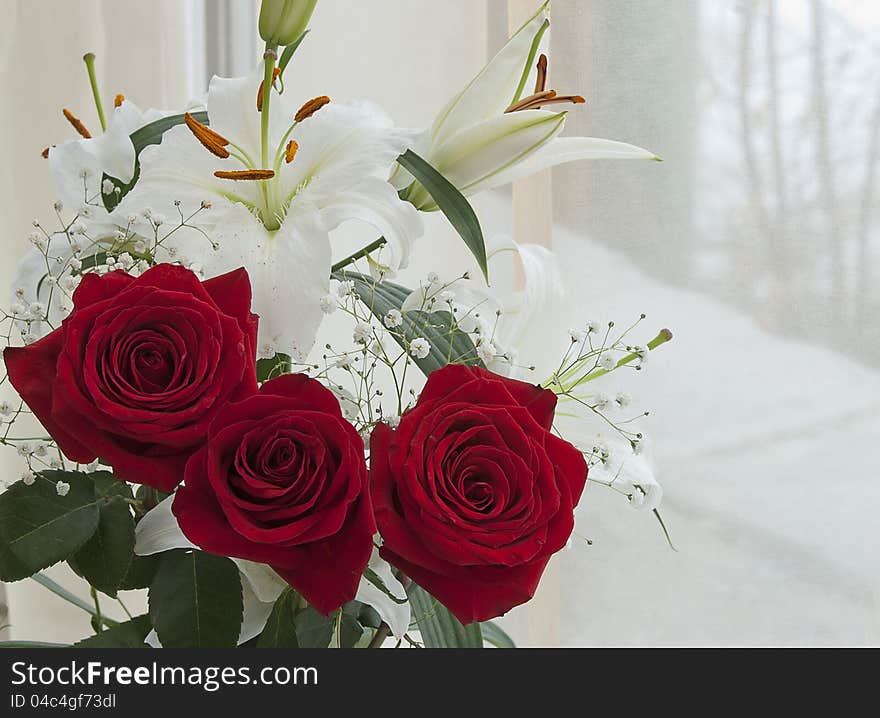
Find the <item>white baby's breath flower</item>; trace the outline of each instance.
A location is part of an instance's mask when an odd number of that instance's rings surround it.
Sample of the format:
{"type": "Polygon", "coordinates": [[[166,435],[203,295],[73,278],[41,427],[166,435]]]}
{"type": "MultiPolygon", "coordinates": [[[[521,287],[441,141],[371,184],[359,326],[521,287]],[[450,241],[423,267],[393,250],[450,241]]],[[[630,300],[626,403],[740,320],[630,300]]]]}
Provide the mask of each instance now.
{"type": "Polygon", "coordinates": [[[93,473],[99,470],[100,464],[97,459],[83,466],[83,470],[88,473],[93,473]]]}
{"type": "Polygon", "coordinates": [[[337,295],[341,298],[345,298],[352,294],[355,285],[353,281],[341,281],[336,290],[337,295]]]}
{"type": "Polygon", "coordinates": [[[594,407],[600,411],[608,411],[614,404],[613,400],[609,395],[602,393],[594,395],[593,402],[594,407]]]}
{"type": "Polygon", "coordinates": [[[129,270],[134,265],[135,261],[129,253],[125,252],[120,255],[117,259],[118,262],[125,270],[129,270]]]}
{"type": "Polygon", "coordinates": [[[60,200],[56,200],[53,205],[55,211],[60,213],[64,209],[64,205],[62,201],[60,200]]]}
{"type": "Polygon", "coordinates": [[[25,470],[20,474],[20,479],[24,485],[29,486],[33,485],[35,482],[35,475],[29,470],[25,470]]]}
{"type": "Polygon", "coordinates": [[[54,457],[49,460],[48,464],[51,469],[59,469],[63,468],[63,463],[60,458],[54,457]]]}
{"type": "Polygon", "coordinates": [[[587,325],[587,332],[590,334],[597,334],[601,331],[601,327],[599,323],[594,321],[590,321],[587,325]]]}
{"type": "Polygon", "coordinates": [[[40,337],[33,333],[25,333],[22,337],[23,344],[27,346],[32,344],[36,342],[40,337]]]}
{"type": "Polygon", "coordinates": [[[569,334],[571,338],[572,343],[582,343],[585,339],[588,333],[583,331],[577,330],[569,330],[569,334]]]}
{"type": "Polygon", "coordinates": [[[87,227],[85,223],[81,222],[75,222],[69,229],[70,233],[76,235],[81,235],[87,233],[87,227]]]}
{"type": "Polygon", "coordinates": [[[58,481],[56,484],[56,493],[60,496],[64,497],[69,493],[70,489],[70,484],[63,481],[58,481]]]}
{"type": "Polygon", "coordinates": [[[46,309],[44,305],[40,302],[33,302],[28,308],[27,313],[31,318],[36,319],[40,319],[44,317],[46,309]]]}
{"type": "Polygon", "coordinates": [[[646,496],[644,492],[638,487],[634,487],[632,492],[629,496],[629,501],[630,505],[634,508],[640,508],[644,505],[646,496]]]}
{"type": "Polygon", "coordinates": [[[355,327],[353,331],[353,340],[355,343],[366,344],[372,333],[372,329],[370,325],[364,322],[359,322],[355,327]]]}
{"type": "Polygon", "coordinates": [[[615,369],[617,365],[617,359],[609,352],[604,352],[600,358],[599,362],[599,366],[603,369],[607,371],[611,371],[615,369]]]}
{"type": "Polygon", "coordinates": [[[401,326],[403,319],[401,312],[395,308],[388,311],[383,319],[383,322],[387,328],[392,329],[401,326]]]}
{"type": "Polygon", "coordinates": [[[438,284],[440,280],[439,275],[435,272],[429,272],[427,276],[427,286],[432,286],[438,284]]]}
{"type": "Polygon", "coordinates": [[[383,422],[392,429],[395,429],[399,426],[401,418],[399,415],[391,415],[383,418],[383,422]]]}
{"type": "Polygon", "coordinates": [[[354,364],[355,359],[356,358],[348,354],[345,354],[337,359],[334,365],[335,368],[348,369],[354,364]]]}
{"type": "Polygon", "coordinates": [[[431,346],[429,342],[424,338],[420,337],[413,340],[410,344],[409,351],[412,356],[417,359],[424,359],[430,354],[431,346]]]}
{"type": "Polygon", "coordinates": [[[337,298],[331,294],[327,294],[322,296],[319,301],[322,312],[327,315],[332,314],[337,310],[337,298]]]}
{"type": "Polygon", "coordinates": [[[80,259],[74,258],[69,259],[69,266],[73,269],[78,271],[82,268],[82,263],[80,259]]]}
{"type": "Polygon", "coordinates": [[[111,180],[105,178],[102,182],[101,188],[102,190],[102,194],[106,195],[110,195],[115,191],[115,186],[111,180]]]}
{"type": "Polygon", "coordinates": [[[480,341],[476,348],[477,354],[482,362],[487,365],[491,363],[495,358],[497,353],[497,349],[491,342],[485,341],[480,341]]]}
{"type": "Polygon", "coordinates": [[[0,415],[7,417],[12,413],[12,406],[9,401],[4,400],[0,402],[0,415]]]}
{"type": "Polygon", "coordinates": [[[621,392],[616,395],[615,400],[618,405],[621,409],[625,409],[631,404],[632,398],[627,392],[621,392]]]}

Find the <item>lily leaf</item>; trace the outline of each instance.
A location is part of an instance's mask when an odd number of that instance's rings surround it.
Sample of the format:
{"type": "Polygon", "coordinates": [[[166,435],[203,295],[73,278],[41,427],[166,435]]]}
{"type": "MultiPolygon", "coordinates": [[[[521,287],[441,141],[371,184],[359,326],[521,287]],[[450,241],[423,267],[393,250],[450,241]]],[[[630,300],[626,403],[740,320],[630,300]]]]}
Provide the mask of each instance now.
{"type": "Polygon", "coordinates": [[[483,638],[480,623],[474,623],[464,626],[442,604],[413,582],[406,590],[413,608],[413,615],[417,622],[425,648],[483,648],[483,638]]]}
{"type": "MultiPolygon", "coordinates": [[[[425,375],[450,363],[457,363],[482,366],[477,356],[476,347],[468,335],[456,327],[451,313],[447,311],[437,312],[411,311],[404,314],[401,326],[389,331],[401,348],[407,350],[411,341],[421,336],[429,342],[431,349],[427,357],[412,359],[425,375]]],[[[387,281],[377,282],[370,277],[358,273],[341,270],[333,275],[335,279],[353,281],[355,291],[363,304],[381,321],[391,309],[399,310],[412,290],[387,281]]]]}
{"type": "Polygon", "coordinates": [[[482,230],[476,214],[468,201],[455,186],[425,160],[410,149],[396,160],[401,166],[412,174],[436,202],[438,208],[448,219],[473,254],[484,276],[488,280],[487,255],[482,230]]]}

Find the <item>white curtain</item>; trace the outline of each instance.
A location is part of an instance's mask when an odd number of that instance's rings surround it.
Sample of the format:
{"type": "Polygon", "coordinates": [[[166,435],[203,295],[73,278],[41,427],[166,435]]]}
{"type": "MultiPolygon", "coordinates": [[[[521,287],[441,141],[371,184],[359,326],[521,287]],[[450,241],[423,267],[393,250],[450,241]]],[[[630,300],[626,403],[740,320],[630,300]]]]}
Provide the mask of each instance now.
{"type": "MultiPolygon", "coordinates": [[[[665,158],[662,164],[601,162],[563,167],[476,203],[487,235],[504,232],[554,247],[565,273],[569,297],[523,349],[524,361],[547,365],[563,350],[568,330],[589,320],[626,322],[645,311],[650,331],[667,325],[677,336],[637,374],[627,374],[623,384],[651,415],[644,422],[665,494],[661,512],[678,552],[669,549],[656,520],[600,486],[589,487],[578,513],[578,542],[555,559],[534,601],[503,621],[522,645],[873,644],[880,642],[880,581],[876,567],[880,411],[877,172],[880,60],[875,42],[880,10],[856,0],[554,0],[550,71],[552,87],[588,98],[569,114],[568,132],[614,138],[648,147],[665,158]]],[[[210,71],[243,71],[254,25],[227,20],[252,0],[237,2],[93,2],[16,3],[3,31],[2,107],[4,245],[1,282],[6,286],[32,217],[42,216],[52,199],[40,149],[69,135],[59,110],[66,105],[90,119],[90,99],[78,56],[95,50],[106,93],[123,92],[145,106],[178,106],[202,89],[210,71]]],[[[479,68],[532,3],[522,0],[320,0],[309,39],[298,56],[295,90],[306,97],[372,98],[405,126],[423,126],[446,99],[479,68]]],[[[88,633],[87,620],[27,581],[10,586],[14,636],[71,641],[88,633]]],[[[442,217],[432,217],[422,246],[444,246],[444,253],[417,251],[410,279],[467,259],[442,217]]],[[[3,451],[3,470],[14,477],[20,467],[3,451]]]]}

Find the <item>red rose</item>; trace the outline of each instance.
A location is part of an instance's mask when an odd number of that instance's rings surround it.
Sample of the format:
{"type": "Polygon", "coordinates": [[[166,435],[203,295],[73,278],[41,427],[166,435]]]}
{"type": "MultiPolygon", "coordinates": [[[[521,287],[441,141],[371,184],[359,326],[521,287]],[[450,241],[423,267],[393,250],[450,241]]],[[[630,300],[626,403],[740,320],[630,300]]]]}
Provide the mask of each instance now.
{"type": "Polygon", "coordinates": [[[110,464],[119,478],[169,491],[181,481],[186,461],[203,442],[208,425],[225,403],[254,393],[257,388],[255,366],[257,316],[250,313],[251,288],[246,270],[241,269],[201,283],[193,272],[178,266],[160,264],[136,278],[119,271],[101,276],[87,273],[73,295],[74,309],[62,326],[34,344],[21,348],[6,348],[4,355],[10,381],[65,454],[72,461],[87,463],[98,457],[110,464]]]}
{"type": "Polygon", "coordinates": [[[379,423],[371,437],[371,481],[376,521],[384,542],[380,555],[441,601],[463,624],[491,619],[532,598],[549,557],[564,546],[573,529],[573,510],[583,490],[587,475],[586,461],[576,448],[550,433],[557,398],[550,390],[502,377],[480,368],[451,365],[432,373],[415,407],[404,414],[396,431],[379,423]]]}
{"type": "Polygon", "coordinates": [[[187,464],[184,484],[175,495],[173,511],[187,539],[209,552],[268,564],[308,600],[317,611],[327,614],[354,598],[361,575],[369,560],[375,526],[368,494],[368,479],[362,438],[343,417],[336,397],[318,382],[302,374],[290,374],[265,382],[257,395],[224,408],[209,428],[205,446],[187,464]]]}

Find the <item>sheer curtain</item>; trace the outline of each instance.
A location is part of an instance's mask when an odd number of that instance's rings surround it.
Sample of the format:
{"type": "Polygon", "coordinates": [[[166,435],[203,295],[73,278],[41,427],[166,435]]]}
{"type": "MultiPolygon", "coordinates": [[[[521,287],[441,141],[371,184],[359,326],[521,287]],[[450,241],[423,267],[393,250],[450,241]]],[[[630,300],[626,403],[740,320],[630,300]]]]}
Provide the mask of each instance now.
{"type": "MultiPolygon", "coordinates": [[[[877,170],[880,60],[875,40],[880,11],[856,0],[554,0],[550,71],[552,87],[585,95],[588,103],[569,113],[568,133],[608,137],[649,147],[664,158],[663,164],[596,162],[563,167],[477,200],[486,236],[501,232],[554,247],[569,291],[522,349],[523,362],[546,366],[563,352],[568,330],[589,320],[626,322],[645,312],[648,332],[668,325],[677,336],[638,375],[627,374],[622,384],[651,415],[644,422],[665,494],[661,512],[677,551],[668,548],[657,521],[600,486],[589,486],[578,514],[578,541],[554,559],[534,601],[503,620],[521,645],[747,644],[875,644],[880,642],[879,582],[876,567],[880,402],[877,267],[877,170]]],[[[4,243],[1,282],[7,286],[33,217],[43,217],[52,199],[47,171],[37,154],[45,146],[69,135],[59,110],[64,105],[91,119],[91,102],[78,56],[95,50],[106,93],[122,91],[143,106],[176,107],[203,90],[211,72],[243,73],[258,55],[253,30],[257,1],[27,3],[19,0],[3,32],[2,108],[4,154],[11,166],[3,176],[4,243]]],[[[320,0],[291,88],[305,97],[372,98],[404,126],[423,127],[539,0],[320,0]]],[[[13,636],[70,641],[88,633],[88,621],[28,581],[9,586],[13,636]]],[[[467,260],[467,254],[441,217],[431,217],[406,283],[467,260]]],[[[1,453],[5,473],[17,476],[16,457],[1,453]]]]}
{"type": "Polygon", "coordinates": [[[573,548],[562,556],[562,644],[877,644],[880,640],[880,581],[876,569],[880,393],[877,272],[879,258],[877,164],[880,56],[876,42],[880,13],[875,4],[829,0],[708,1],[618,0],[554,3],[551,70],[555,86],[584,93],[589,104],[570,115],[570,132],[610,137],[648,146],[666,159],[661,165],[591,163],[554,170],[554,245],[578,290],[563,321],[575,322],[580,315],[623,321],[644,310],[651,326],[668,325],[677,336],[630,385],[638,405],[653,410],[645,426],[654,441],[656,467],[665,491],[661,510],[678,552],[669,551],[653,517],[634,513],[599,488],[586,492],[577,530],[593,539],[592,547],[573,548]]]}

